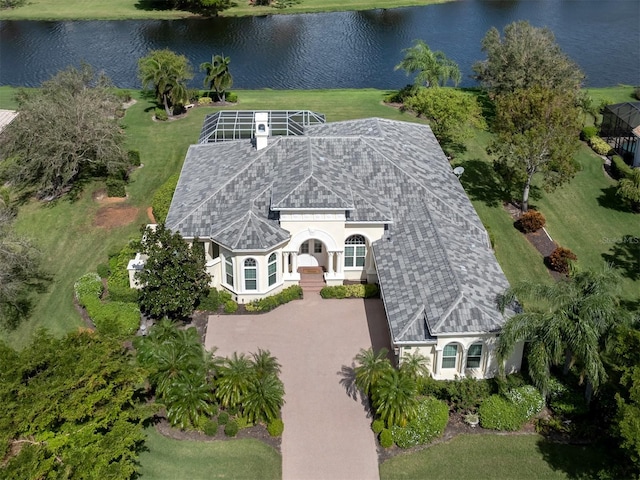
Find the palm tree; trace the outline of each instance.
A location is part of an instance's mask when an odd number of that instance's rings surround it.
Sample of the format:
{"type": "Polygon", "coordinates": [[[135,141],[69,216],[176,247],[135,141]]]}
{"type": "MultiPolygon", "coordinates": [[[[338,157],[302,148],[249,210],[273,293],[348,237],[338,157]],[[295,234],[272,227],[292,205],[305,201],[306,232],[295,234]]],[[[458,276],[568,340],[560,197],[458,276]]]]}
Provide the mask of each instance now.
{"type": "Polygon", "coordinates": [[[405,353],[400,366],[400,370],[416,381],[421,377],[426,377],[431,376],[428,367],[429,363],[429,359],[417,351],[412,353],[405,353]]]}
{"type": "Polygon", "coordinates": [[[387,373],[393,368],[387,357],[388,353],[387,349],[383,348],[376,354],[371,347],[367,350],[361,349],[354,359],[359,365],[355,367],[354,371],[355,375],[355,384],[365,395],[370,396],[374,385],[387,373]]]}
{"type": "Polygon", "coordinates": [[[206,72],[206,76],[204,80],[204,85],[210,89],[215,91],[217,96],[222,102],[226,102],[226,92],[233,84],[233,79],[229,71],[230,57],[224,57],[224,55],[216,55],[212,57],[212,61],[200,64],[200,70],[206,72]]]}
{"type": "Polygon", "coordinates": [[[405,372],[392,368],[384,373],[375,384],[372,390],[373,405],[376,412],[389,428],[395,425],[404,427],[415,413],[418,405],[416,381],[405,372]]]}
{"type": "Polygon", "coordinates": [[[258,349],[258,353],[252,353],[255,375],[259,378],[264,378],[271,375],[276,376],[281,373],[281,365],[274,356],[272,356],[269,350],[258,349]]]}
{"type": "Polygon", "coordinates": [[[281,409],[284,403],[284,385],[275,375],[271,374],[263,377],[256,377],[250,384],[242,402],[244,414],[253,422],[261,420],[268,423],[279,417],[281,409]]]}
{"type": "Polygon", "coordinates": [[[216,386],[216,395],[223,407],[232,407],[240,405],[244,397],[248,391],[255,377],[255,373],[254,366],[251,361],[244,353],[238,355],[235,351],[231,358],[226,359],[219,369],[219,375],[215,382],[216,386]]]}
{"type": "Polygon", "coordinates": [[[163,398],[163,402],[167,409],[167,417],[173,426],[178,426],[183,429],[186,428],[197,428],[205,420],[213,414],[214,396],[212,392],[211,387],[202,375],[184,379],[171,385],[163,398]]]}
{"type": "Polygon", "coordinates": [[[138,63],[138,73],[144,89],[150,85],[154,87],[157,100],[163,105],[168,116],[172,116],[171,106],[188,100],[188,95],[186,82],[193,77],[189,63],[186,57],[182,55],[178,55],[170,50],[166,49],[153,51],[147,56],[140,59],[138,63]]]}
{"type": "Polygon", "coordinates": [[[587,271],[574,273],[568,280],[550,284],[521,283],[507,290],[499,302],[502,310],[518,298],[523,301],[529,300],[532,305],[524,312],[511,317],[505,324],[500,335],[497,353],[500,360],[506,359],[512,351],[516,343],[523,341],[529,342],[529,373],[536,386],[546,395],[548,391],[550,368],[561,363],[564,356],[564,372],[567,373],[572,366],[578,365],[581,382],[586,380],[586,396],[589,401],[592,394],[607,379],[601,356],[607,340],[614,327],[627,319],[628,315],[620,307],[617,292],[619,281],[617,272],[608,264],[599,272],[587,271]]]}
{"type": "Polygon", "coordinates": [[[432,51],[423,40],[414,40],[414,46],[403,50],[405,56],[401,62],[395,66],[394,70],[404,70],[408,76],[417,72],[414,82],[417,86],[423,84],[429,87],[443,86],[451,79],[456,87],[461,80],[461,73],[457,64],[453,61],[447,58],[443,52],[439,51],[432,51]]]}

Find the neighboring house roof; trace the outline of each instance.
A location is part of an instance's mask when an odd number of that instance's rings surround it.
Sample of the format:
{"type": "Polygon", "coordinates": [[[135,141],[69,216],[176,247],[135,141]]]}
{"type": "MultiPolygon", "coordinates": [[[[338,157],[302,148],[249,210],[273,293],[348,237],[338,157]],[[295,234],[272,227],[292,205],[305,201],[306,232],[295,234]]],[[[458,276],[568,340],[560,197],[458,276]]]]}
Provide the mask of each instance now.
{"type": "Polygon", "coordinates": [[[190,146],[166,222],[169,228],[180,231],[184,237],[207,237],[234,250],[267,250],[286,242],[291,235],[279,225],[272,212],[284,209],[336,209],[348,211],[347,222],[376,222],[389,224],[388,236],[373,243],[372,247],[386,311],[394,342],[429,342],[438,334],[493,332],[499,329],[505,320],[495,306],[497,296],[509,285],[490,248],[486,232],[429,126],[424,125],[373,118],[316,125],[306,128],[303,137],[270,137],[267,148],[257,150],[246,140],[190,146]]]}
{"type": "Polygon", "coordinates": [[[0,132],[2,132],[6,127],[8,125],[17,117],[18,113],[18,112],[10,110],[0,110],[0,132]]]}

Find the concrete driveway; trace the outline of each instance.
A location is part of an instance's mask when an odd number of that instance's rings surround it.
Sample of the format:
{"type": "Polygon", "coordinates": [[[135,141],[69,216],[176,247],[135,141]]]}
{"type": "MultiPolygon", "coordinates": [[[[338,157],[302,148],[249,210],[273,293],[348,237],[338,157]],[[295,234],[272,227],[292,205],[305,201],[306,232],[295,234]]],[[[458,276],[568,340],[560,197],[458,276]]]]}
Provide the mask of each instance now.
{"type": "Polygon", "coordinates": [[[282,378],[285,388],[285,403],[282,413],[285,428],[282,440],[283,480],[370,480],[379,478],[376,447],[367,412],[358,394],[355,399],[347,393],[348,375],[345,376],[344,367],[351,367],[353,358],[361,348],[389,346],[387,325],[381,300],[356,299],[324,300],[316,293],[305,293],[305,299],[284,305],[267,314],[210,316],[205,342],[207,348],[218,347],[217,355],[227,356],[235,352],[255,352],[259,348],[270,350],[282,365],[282,378]]]}

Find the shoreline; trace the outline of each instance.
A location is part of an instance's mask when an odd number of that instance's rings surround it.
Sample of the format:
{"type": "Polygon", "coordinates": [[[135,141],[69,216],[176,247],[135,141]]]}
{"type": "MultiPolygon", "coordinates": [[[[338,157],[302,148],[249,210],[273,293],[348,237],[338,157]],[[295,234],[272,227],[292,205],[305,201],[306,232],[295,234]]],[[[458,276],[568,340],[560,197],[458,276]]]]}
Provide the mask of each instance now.
{"type": "Polygon", "coordinates": [[[234,6],[221,12],[216,16],[205,16],[186,11],[174,10],[160,10],[140,7],[141,0],[116,0],[107,6],[95,0],[84,2],[80,0],[70,0],[63,6],[53,0],[26,0],[25,5],[15,8],[0,10],[0,21],[105,21],[205,19],[220,17],[232,18],[236,17],[304,14],[380,10],[390,10],[399,8],[418,7],[451,2],[456,0],[369,0],[357,0],[352,3],[346,3],[335,0],[305,0],[286,8],[278,8],[267,6],[251,6],[247,0],[241,0],[234,6]]]}

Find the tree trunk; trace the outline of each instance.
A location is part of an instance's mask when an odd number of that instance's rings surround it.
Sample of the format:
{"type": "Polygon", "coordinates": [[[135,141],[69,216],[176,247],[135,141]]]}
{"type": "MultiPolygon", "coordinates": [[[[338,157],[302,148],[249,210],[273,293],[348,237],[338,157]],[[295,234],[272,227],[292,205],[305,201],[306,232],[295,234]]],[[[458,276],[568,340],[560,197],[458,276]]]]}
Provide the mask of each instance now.
{"type": "Polygon", "coordinates": [[[593,386],[590,380],[587,377],[586,383],[585,394],[585,398],[587,405],[589,405],[592,399],[593,391],[593,386]]]}
{"type": "Polygon", "coordinates": [[[526,182],[524,187],[522,199],[521,209],[522,213],[524,213],[528,211],[528,202],[531,183],[533,174],[528,174],[526,182]]]}
{"type": "Polygon", "coordinates": [[[563,375],[567,375],[572,365],[572,354],[570,350],[566,348],[565,353],[565,360],[563,368],[563,375]]]}
{"type": "Polygon", "coordinates": [[[167,94],[163,94],[163,102],[165,110],[167,114],[167,116],[171,116],[171,113],[168,104],[168,96],[167,94]]]}

